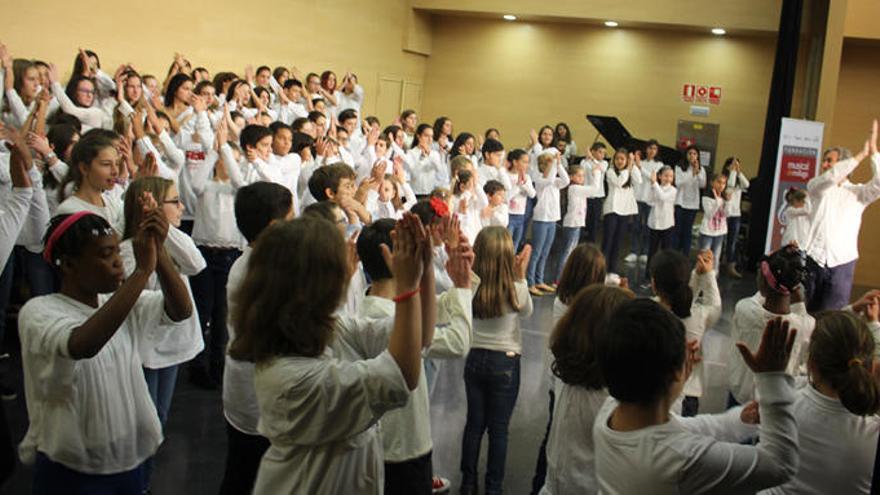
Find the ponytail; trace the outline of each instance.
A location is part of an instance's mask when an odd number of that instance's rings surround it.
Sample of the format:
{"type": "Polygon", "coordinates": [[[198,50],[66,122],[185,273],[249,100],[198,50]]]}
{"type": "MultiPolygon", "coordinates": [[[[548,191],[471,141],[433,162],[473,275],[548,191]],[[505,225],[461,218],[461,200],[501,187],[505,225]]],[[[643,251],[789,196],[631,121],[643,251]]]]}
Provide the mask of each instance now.
{"type": "Polygon", "coordinates": [[[691,308],[693,300],[693,292],[689,285],[690,277],[690,268],[688,260],[681,252],[670,250],[666,250],[656,254],[652,261],[650,273],[658,296],[667,304],[675,315],[681,319],[691,317],[691,308]]]}
{"type": "Polygon", "coordinates": [[[828,311],[818,315],[816,326],[811,338],[809,348],[809,367],[815,379],[825,382],[836,391],[843,406],[853,414],[864,416],[877,413],[880,408],[880,388],[871,371],[875,344],[872,334],[863,318],[847,311],[828,311]]]}

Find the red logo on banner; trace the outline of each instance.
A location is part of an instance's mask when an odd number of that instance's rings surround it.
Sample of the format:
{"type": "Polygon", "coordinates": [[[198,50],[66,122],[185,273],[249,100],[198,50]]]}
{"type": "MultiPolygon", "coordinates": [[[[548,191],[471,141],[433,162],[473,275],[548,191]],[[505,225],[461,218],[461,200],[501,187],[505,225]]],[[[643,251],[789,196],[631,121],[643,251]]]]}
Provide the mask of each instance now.
{"type": "Polygon", "coordinates": [[[716,105],[720,104],[721,96],[721,88],[714,86],[709,88],[709,102],[716,105]]]}
{"type": "Polygon", "coordinates": [[[815,155],[801,152],[799,148],[784,147],[783,155],[781,159],[780,182],[801,182],[806,183],[812,176],[815,169],[816,162],[815,155]]]}
{"type": "Polygon", "coordinates": [[[695,86],[692,84],[684,84],[682,91],[682,100],[686,102],[694,102],[695,86]]]}

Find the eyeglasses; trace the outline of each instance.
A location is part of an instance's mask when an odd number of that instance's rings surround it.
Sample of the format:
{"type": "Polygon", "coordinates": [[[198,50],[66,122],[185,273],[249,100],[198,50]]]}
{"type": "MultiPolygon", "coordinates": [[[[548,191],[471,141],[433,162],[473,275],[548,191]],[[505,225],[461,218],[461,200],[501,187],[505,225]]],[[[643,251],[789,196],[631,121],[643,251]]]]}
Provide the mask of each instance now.
{"type": "Polygon", "coordinates": [[[167,204],[182,205],[182,202],[180,198],[178,197],[179,198],[175,198],[168,200],[163,201],[163,204],[167,204]]]}
{"type": "Polygon", "coordinates": [[[77,92],[86,95],[93,95],[95,94],[95,90],[81,89],[77,89],[77,92]]]}

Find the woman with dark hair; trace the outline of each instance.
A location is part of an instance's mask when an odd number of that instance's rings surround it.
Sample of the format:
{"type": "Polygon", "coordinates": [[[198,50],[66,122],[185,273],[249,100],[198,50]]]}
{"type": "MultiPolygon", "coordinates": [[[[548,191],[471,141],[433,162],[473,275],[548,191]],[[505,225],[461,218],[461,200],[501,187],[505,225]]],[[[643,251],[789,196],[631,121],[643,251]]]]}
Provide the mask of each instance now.
{"type": "Polygon", "coordinates": [[[186,74],[176,74],[169,81],[163,100],[166,113],[171,117],[177,119],[180,123],[191,109],[194,82],[190,76],[186,74]]]}
{"type": "Polygon", "coordinates": [[[727,236],[724,250],[726,259],[723,273],[732,278],[740,278],[743,276],[736,270],[737,260],[736,252],[737,240],[741,224],[741,200],[743,192],[747,190],[750,184],[748,179],[742,171],[740,161],[737,157],[731,156],[726,159],[721,172],[727,177],[727,187],[726,191],[729,195],[726,205],[727,224],[727,236]]]}
{"type": "Polygon", "coordinates": [[[569,126],[564,122],[559,122],[556,126],[554,132],[554,140],[564,139],[567,143],[563,155],[567,159],[568,159],[577,154],[577,146],[572,136],[569,126]]]}
{"type": "Polygon", "coordinates": [[[675,247],[688,257],[690,253],[694,222],[701,205],[701,189],[705,188],[707,183],[707,177],[705,169],[700,164],[700,151],[696,146],[692,145],[686,149],[685,158],[675,169],[675,185],[677,189],[675,216],[675,222],[677,242],[674,243],[675,247]]]}
{"type": "Polygon", "coordinates": [[[433,149],[439,152],[445,157],[450,153],[453,147],[453,125],[452,120],[444,116],[436,118],[433,126],[434,134],[433,136],[434,142],[432,146],[433,149]]]}
{"type": "MultiPolygon", "coordinates": [[[[67,91],[61,86],[57,69],[54,65],[50,65],[49,78],[52,83],[52,93],[58,99],[62,112],[75,116],[82,124],[83,132],[95,128],[112,129],[112,118],[110,113],[103,108],[104,104],[100,99],[97,93],[97,87],[95,79],[79,74],[74,74],[67,86],[67,91]]],[[[115,99],[110,100],[111,107],[116,105],[115,99]]]]}

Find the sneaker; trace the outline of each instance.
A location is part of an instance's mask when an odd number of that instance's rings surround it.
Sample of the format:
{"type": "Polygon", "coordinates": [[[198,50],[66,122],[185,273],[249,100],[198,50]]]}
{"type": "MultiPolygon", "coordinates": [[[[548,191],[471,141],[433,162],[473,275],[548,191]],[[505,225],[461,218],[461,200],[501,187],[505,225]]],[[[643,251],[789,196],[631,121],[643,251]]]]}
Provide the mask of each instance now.
{"type": "Polygon", "coordinates": [[[536,286],[532,286],[528,288],[530,295],[537,297],[541,297],[545,295],[546,294],[542,291],[536,286]]]}
{"type": "Polygon", "coordinates": [[[17,392],[13,389],[9,387],[4,385],[0,385],[0,399],[7,401],[11,401],[17,399],[17,392]]]}
{"type": "Polygon", "coordinates": [[[0,360],[10,359],[10,354],[7,352],[4,352],[0,353],[0,360]]]}
{"type": "Polygon", "coordinates": [[[640,255],[639,258],[639,262],[643,264],[647,263],[648,257],[647,255],[640,255]]]}
{"type": "Polygon", "coordinates": [[[537,284],[536,287],[540,290],[546,293],[555,293],[556,289],[546,284],[537,284]]]}
{"type": "Polygon", "coordinates": [[[445,478],[437,476],[433,476],[432,481],[432,494],[438,494],[447,493],[449,490],[451,484],[449,480],[445,478]]]}
{"type": "Polygon", "coordinates": [[[634,263],[638,260],[638,256],[634,253],[631,253],[625,257],[624,260],[627,263],[634,263]]]}

